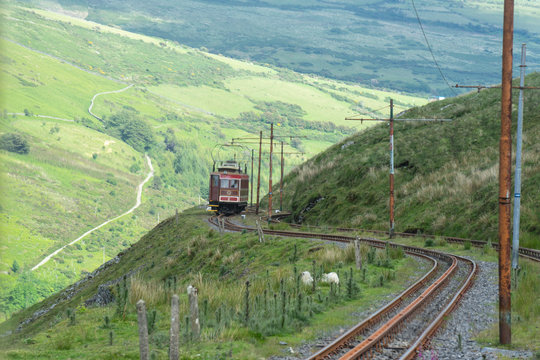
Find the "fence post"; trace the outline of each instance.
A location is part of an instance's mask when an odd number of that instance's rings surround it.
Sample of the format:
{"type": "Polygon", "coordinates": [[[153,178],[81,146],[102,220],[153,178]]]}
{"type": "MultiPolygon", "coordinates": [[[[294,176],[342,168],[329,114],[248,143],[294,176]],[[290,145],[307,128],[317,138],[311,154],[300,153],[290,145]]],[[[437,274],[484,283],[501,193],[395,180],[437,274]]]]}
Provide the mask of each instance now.
{"type": "Polygon", "coordinates": [[[145,303],[142,299],[137,302],[136,308],[137,307],[139,335],[140,360],[149,360],[148,333],[145,303]]]}
{"type": "Polygon", "coordinates": [[[258,233],[259,238],[259,242],[264,242],[264,233],[261,225],[260,220],[256,220],[257,231],[258,233]]]}
{"type": "Polygon", "coordinates": [[[189,299],[190,313],[190,319],[192,334],[194,339],[198,339],[200,335],[200,323],[199,319],[198,298],[197,290],[194,286],[189,285],[187,289],[189,299]]]}
{"type": "Polygon", "coordinates": [[[356,268],[360,270],[362,267],[362,260],[360,250],[360,243],[358,235],[354,241],[355,255],[356,268]]]}
{"type": "Polygon", "coordinates": [[[178,224],[178,217],[179,219],[178,214],[178,209],[176,209],[175,212],[175,224],[178,224]]]}
{"type": "Polygon", "coordinates": [[[170,339],[169,360],[178,360],[179,356],[179,298],[176,294],[172,296],[171,309],[171,320],[170,335],[170,339]]]}

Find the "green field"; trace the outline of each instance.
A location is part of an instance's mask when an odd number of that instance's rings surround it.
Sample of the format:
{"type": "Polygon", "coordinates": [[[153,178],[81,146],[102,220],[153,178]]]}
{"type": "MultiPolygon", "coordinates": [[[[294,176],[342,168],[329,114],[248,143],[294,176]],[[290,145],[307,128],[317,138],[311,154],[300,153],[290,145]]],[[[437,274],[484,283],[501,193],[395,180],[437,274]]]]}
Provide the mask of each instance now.
{"type": "MultiPolygon", "coordinates": [[[[212,155],[222,159],[235,156],[231,150],[211,154],[214,146],[236,137],[257,136],[262,129],[267,135],[272,121],[276,123],[276,135],[300,135],[308,138],[284,146],[285,152],[300,153],[286,156],[285,172],[289,172],[298,164],[367,124],[346,123],[343,119],[361,108],[366,111],[383,107],[390,95],[404,104],[424,103],[425,99],[376,91],[321,78],[297,74],[285,69],[257,65],[207,53],[165,40],[127,32],[59,14],[16,6],[10,2],[0,9],[1,22],[6,25],[1,40],[3,71],[0,75],[3,90],[0,100],[1,132],[22,134],[31,147],[27,155],[0,151],[3,195],[0,202],[2,220],[0,313],[6,316],[45,297],[79,278],[133,243],[159,220],[206,197],[208,171],[212,166],[212,155]],[[30,274],[28,270],[48,254],[108,219],[123,213],[134,205],[137,185],[149,172],[142,155],[147,152],[156,170],[156,177],[145,187],[142,206],[133,214],[103,227],[78,243],[65,249],[40,269],[30,274]],[[93,110],[103,121],[93,118],[88,112],[92,97],[98,93],[123,89],[129,84],[135,85],[123,92],[100,95],[95,98],[93,110]],[[21,269],[12,271],[15,260],[21,269]],[[36,289],[25,295],[26,288],[36,289]],[[63,121],[40,116],[57,117],[63,121]]],[[[264,157],[261,192],[265,193],[268,182],[268,159],[264,157]]],[[[249,144],[246,150],[235,151],[239,159],[250,164],[250,149],[258,146],[249,144]]],[[[279,163],[279,155],[274,155],[274,164],[279,163]]],[[[274,171],[274,181],[281,175],[274,171]]]]}
{"type": "MultiPolygon", "coordinates": [[[[378,0],[298,1],[266,0],[253,3],[238,1],[225,2],[194,0],[171,7],[167,1],[159,0],[150,3],[138,0],[112,2],[89,8],[83,0],[56,1],[56,11],[80,10],[78,16],[100,23],[139,33],[155,35],[218,54],[288,68],[300,72],[359,83],[369,87],[393,89],[429,95],[453,96],[455,90],[450,89],[441,77],[425,42],[411,2],[378,0]]],[[[503,11],[503,0],[448,1],[440,0],[417,0],[415,5],[435,58],[450,84],[491,84],[500,82],[500,57],[503,11]]],[[[537,1],[527,0],[515,4],[515,44],[526,43],[531,54],[539,53],[540,7],[537,1]]],[[[530,68],[539,69],[540,62],[532,56],[528,59],[530,68]]]]}
{"type": "MultiPolygon", "coordinates": [[[[167,359],[169,322],[170,298],[174,292],[180,295],[181,320],[187,313],[187,298],[184,289],[191,283],[198,288],[201,313],[202,333],[200,341],[190,341],[182,324],[181,354],[186,358],[211,358],[230,352],[235,358],[254,359],[279,354],[282,350],[281,340],[294,347],[309,339],[315,339],[322,333],[353,322],[350,313],[368,311],[378,306],[381,297],[398,292],[425,270],[427,264],[403,257],[403,252],[395,251],[386,255],[384,250],[373,251],[373,261],[367,258],[368,247],[363,248],[365,272],[353,270],[354,252],[320,242],[303,239],[287,239],[268,236],[265,243],[259,243],[256,234],[220,234],[208,227],[204,210],[190,209],[180,215],[178,224],[173,216],[163,222],[124,253],[117,264],[113,264],[89,281],[76,287],[78,293],[71,299],[64,302],[58,294],[16,315],[0,327],[3,332],[36,309],[58,302],[55,308],[10,337],[0,339],[2,347],[0,354],[8,358],[102,359],[119,357],[138,358],[136,315],[134,304],[135,299],[145,298],[149,313],[156,310],[157,318],[151,337],[151,351],[157,359],[167,359]],[[132,269],[139,269],[137,274],[126,281],[129,289],[125,312],[117,313],[117,305],[112,303],[104,307],[84,306],[84,300],[94,295],[99,284],[118,278],[132,269]],[[344,284],[336,289],[318,281],[315,290],[310,286],[296,285],[294,274],[307,269],[313,273],[337,271],[344,284]],[[248,279],[251,283],[249,300],[250,308],[248,325],[242,321],[245,305],[245,283],[248,279]],[[288,306],[276,293],[282,290],[292,299],[288,306]],[[75,318],[72,322],[65,317],[69,308],[75,312],[75,318]],[[104,316],[110,317],[110,324],[105,327],[104,316]],[[350,283],[345,279],[352,270],[353,276],[350,283]],[[300,311],[297,304],[300,298],[304,299],[300,311]],[[113,334],[113,344],[108,343],[111,330],[113,334]],[[279,305],[279,313],[272,310],[279,305]]],[[[249,217],[246,221],[252,225],[256,217],[249,217]]]]}

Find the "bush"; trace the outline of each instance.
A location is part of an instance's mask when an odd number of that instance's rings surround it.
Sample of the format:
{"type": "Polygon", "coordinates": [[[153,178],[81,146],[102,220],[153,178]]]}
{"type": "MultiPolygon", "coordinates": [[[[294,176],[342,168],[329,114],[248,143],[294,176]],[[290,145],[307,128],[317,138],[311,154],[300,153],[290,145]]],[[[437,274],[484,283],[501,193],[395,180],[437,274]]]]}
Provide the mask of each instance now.
{"type": "Polygon", "coordinates": [[[465,241],[464,246],[464,250],[470,250],[471,248],[471,242],[469,241],[465,241]]]}
{"type": "Polygon", "coordinates": [[[21,268],[20,267],[18,263],[16,260],[14,260],[11,268],[14,273],[19,272],[17,271],[21,268]]]}
{"type": "Polygon", "coordinates": [[[7,133],[0,136],[0,148],[7,151],[21,154],[25,154],[29,153],[30,148],[28,143],[26,139],[22,136],[18,134],[14,133],[7,133]]]}
{"type": "Polygon", "coordinates": [[[424,247],[432,247],[434,246],[434,242],[433,239],[426,239],[424,245],[424,247]]]}

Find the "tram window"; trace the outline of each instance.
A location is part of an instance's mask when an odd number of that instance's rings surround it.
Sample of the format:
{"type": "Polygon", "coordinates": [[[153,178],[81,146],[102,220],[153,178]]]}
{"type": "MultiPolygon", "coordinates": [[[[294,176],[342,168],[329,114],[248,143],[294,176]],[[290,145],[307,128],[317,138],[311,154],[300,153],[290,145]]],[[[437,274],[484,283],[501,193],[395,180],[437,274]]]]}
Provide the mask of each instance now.
{"type": "Polygon", "coordinates": [[[213,187],[217,187],[219,184],[219,176],[217,175],[212,175],[212,181],[213,187]]]}
{"type": "Polygon", "coordinates": [[[238,188],[238,180],[231,180],[230,187],[231,188],[238,188]]]}
{"type": "Polygon", "coordinates": [[[221,188],[229,188],[229,180],[227,179],[221,179],[221,188]]]}

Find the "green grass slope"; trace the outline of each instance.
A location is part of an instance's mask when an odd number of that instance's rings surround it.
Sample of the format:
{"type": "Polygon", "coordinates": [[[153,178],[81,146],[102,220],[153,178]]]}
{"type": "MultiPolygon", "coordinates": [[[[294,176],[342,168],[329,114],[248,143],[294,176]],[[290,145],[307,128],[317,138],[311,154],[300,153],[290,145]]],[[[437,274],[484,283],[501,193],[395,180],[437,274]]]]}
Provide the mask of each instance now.
{"type": "MultiPolygon", "coordinates": [[[[383,106],[389,94],[331,80],[301,75],[291,71],[243,62],[193,49],[171,41],[132,33],[52,12],[27,8],[11,0],[0,6],[0,20],[2,24],[1,53],[0,134],[17,133],[28,141],[31,152],[22,155],[0,150],[2,196],[0,200],[1,231],[0,244],[0,318],[31,305],[83,276],[135,241],[158,221],[205,198],[213,146],[239,136],[255,136],[261,129],[268,133],[271,121],[276,123],[276,134],[300,135],[308,138],[285,144],[285,152],[305,153],[288,156],[285,173],[297,164],[355,131],[342,119],[357,109],[372,111],[383,106]],[[142,206],[133,214],[103,227],[74,246],[70,246],[37,271],[29,272],[43,257],[94,227],[132,207],[135,202],[136,186],[149,172],[143,155],[146,151],[151,158],[157,175],[144,189],[142,206]],[[129,84],[135,84],[124,92],[101,95],[95,98],[93,110],[103,121],[91,117],[87,111],[94,94],[123,89],[129,84]]],[[[393,93],[402,108],[425,103],[425,99],[393,93]]],[[[248,145],[246,149],[237,151],[238,158],[246,162],[254,145],[248,145]]],[[[221,159],[233,157],[232,151],[213,155],[221,159]]],[[[267,188],[268,174],[263,170],[262,192],[267,188]]],[[[267,169],[268,159],[264,159],[262,168],[267,169]]]]}
{"type": "MultiPolygon", "coordinates": [[[[178,222],[174,216],[162,222],[92,277],[16,314],[0,326],[0,333],[15,332],[0,338],[0,356],[10,359],[90,359],[139,358],[135,303],[141,298],[145,300],[149,314],[158,314],[149,339],[151,351],[157,359],[167,359],[170,304],[172,293],[180,294],[181,344],[182,358],[220,358],[231,352],[234,358],[257,359],[281,353],[284,348],[278,343],[283,340],[291,346],[297,346],[307,339],[314,339],[322,332],[355,321],[350,315],[378,306],[381,297],[401,290],[424,270],[426,265],[404,257],[401,251],[370,250],[362,246],[365,272],[354,270],[354,251],[306,239],[292,239],[266,236],[266,242],[260,243],[255,233],[220,233],[211,229],[206,221],[208,216],[202,209],[190,209],[179,215],[178,222]],[[189,283],[198,288],[202,333],[200,341],[191,341],[184,320],[188,310],[186,288],[189,283]],[[338,271],[342,282],[340,287],[333,288],[318,282],[315,290],[296,281],[295,276],[306,270],[314,273],[338,271]],[[100,285],[114,294],[116,301],[101,307],[86,305],[86,300],[94,296],[100,285]],[[245,281],[250,281],[248,322],[245,321],[246,298],[245,281]],[[24,320],[45,309],[49,310],[14,331],[24,320]],[[117,294],[124,294],[124,286],[128,288],[125,303],[117,294]],[[352,270],[354,276],[349,283],[347,277],[352,270]],[[110,323],[105,323],[104,316],[109,317],[110,323]],[[108,342],[112,331],[113,343],[108,342]],[[130,276],[124,283],[123,275],[130,276]]],[[[255,217],[246,220],[253,224],[255,217]]]]}
{"type": "MultiPolygon", "coordinates": [[[[426,233],[496,241],[498,225],[498,149],[500,129],[500,89],[491,89],[453,99],[435,102],[406,112],[403,116],[409,118],[452,118],[450,123],[395,122],[395,166],[396,230],[426,233]]],[[[284,200],[293,213],[295,220],[313,224],[332,224],[362,228],[388,229],[389,158],[388,143],[389,133],[387,124],[381,124],[344,140],[295,169],[284,180],[284,200]]],[[[540,148],[537,140],[540,134],[539,94],[533,90],[525,93],[524,115],[520,244],[527,247],[540,248],[540,148]]],[[[540,74],[534,73],[526,77],[526,85],[540,86],[540,74]]],[[[514,90],[513,130],[515,135],[518,92],[514,90]]]]}
{"type": "MultiPolygon", "coordinates": [[[[281,66],[305,73],[313,73],[363,84],[417,93],[428,93],[450,96],[454,93],[445,85],[432,61],[410,1],[359,0],[299,0],[221,1],[191,0],[172,4],[164,0],[150,2],[138,0],[89,3],[83,0],[41,2],[43,7],[66,12],[103,24],[117,26],[123,29],[173,40],[197,48],[205,48],[214,53],[281,66]]],[[[454,1],[436,0],[416,0],[416,7],[435,55],[450,83],[494,83],[499,81],[503,4],[501,0],[454,1]]],[[[516,3],[515,44],[526,43],[531,53],[539,51],[540,9],[537,1],[530,0],[516,3]]],[[[538,68],[539,62],[532,59],[532,65],[538,68]]]]}

